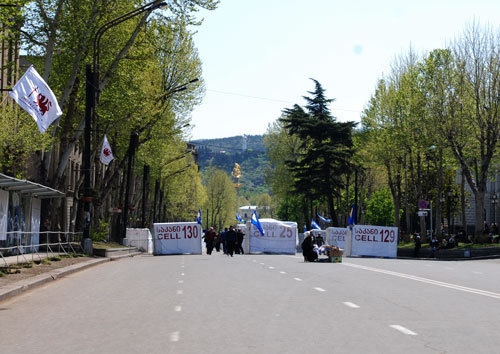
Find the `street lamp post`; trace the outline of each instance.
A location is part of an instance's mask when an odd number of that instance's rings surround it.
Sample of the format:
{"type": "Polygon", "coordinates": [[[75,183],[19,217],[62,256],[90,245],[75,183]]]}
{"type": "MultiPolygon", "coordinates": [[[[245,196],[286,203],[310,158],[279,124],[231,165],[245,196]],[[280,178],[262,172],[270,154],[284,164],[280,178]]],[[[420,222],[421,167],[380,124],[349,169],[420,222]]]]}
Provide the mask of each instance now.
{"type": "Polygon", "coordinates": [[[86,95],[84,147],[83,166],[84,164],[84,195],[83,199],[84,205],[84,217],[83,240],[85,251],[91,248],[91,240],[89,244],[91,221],[91,206],[93,195],[91,185],[91,122],[93,113],[95,108],[98,91],[99,79],[99,46],[101,37],[107,30],[116,25],[140,14],[166,5],[166,3],[156,0],[129,12],[106,23],[98,29],[94,37],[93,58],[93,67],[89,64],[86,65],[86,95]]]}
{"type": "Polygon", "coordinates": [[[496,205],[498,201],[498,197],[496,193],[493,193],[491,196],[491,202],[493,209],[492,222],[495,223],[496,221],[496,205]]]}
{"type": "Polygon", "coordinates": [[[448,190],[447,195],[447,223],[448,229],[447,227],[448,234],[449,236],[451,229],[451,203],[452,191],[450,190],[448,190]]]}

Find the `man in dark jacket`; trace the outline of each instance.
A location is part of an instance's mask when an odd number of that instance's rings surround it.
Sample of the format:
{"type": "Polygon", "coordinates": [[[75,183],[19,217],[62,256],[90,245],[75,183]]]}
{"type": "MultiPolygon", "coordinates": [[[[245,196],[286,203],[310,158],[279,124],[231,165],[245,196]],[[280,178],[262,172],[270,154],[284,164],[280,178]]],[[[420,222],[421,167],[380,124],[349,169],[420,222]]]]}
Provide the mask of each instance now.
{"type": "Polygon", "coordinates": [[[232,257],[233,257],[233,255],[237,240],[237,234],[235,231],[233,226],[231,225],[229,229],[226,234],[226,241],[228,254],[232,257]]]}
{"type": "Polygon", "coordinates": [[[240,230],[242,229],[237,229],[236,231],[237,235],[237,239],[236,248],[235,252],[238,254],[244,254],[244,251],[242,246],[244,237],[244,233],[240,230]]]}
{"type": "Polygon", "coordinates": [[[206,244],[207,252],[208,255],[211,255],[214,245],[215,235],[214,229],[215,228],[211,227],[210,228],[205,234],[203,237],[204,240],[206,244]]]}

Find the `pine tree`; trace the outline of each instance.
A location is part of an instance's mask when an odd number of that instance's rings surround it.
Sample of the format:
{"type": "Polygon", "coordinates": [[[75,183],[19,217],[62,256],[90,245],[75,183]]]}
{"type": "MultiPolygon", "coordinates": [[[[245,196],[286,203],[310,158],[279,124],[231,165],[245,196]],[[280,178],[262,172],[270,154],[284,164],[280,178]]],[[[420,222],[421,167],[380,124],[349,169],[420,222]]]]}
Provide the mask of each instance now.
{"type": "Polygon", "coordinates": [[[337,221],[334,205],[334,198],[340,195],[340,191],[343,186],[342,175],[348,173],[350,169],[349,160],[353,153],[352,132],[355,122],[337,122],[335,117],[331,113],[328,106],[335,100],[325,98],[325,91],[317,80],[312,79],[315,84],[315,90],[308,92],[312,97],[303,96],[308,104],[303,108],[296,104],[293,108],[285,109],[281,121],[290,134],[296,134],[301,140],[301,151],[299,157],[296,161],[285,161],[295,177],[294,185],[296,193],[308,198],[320,199],[326,196],[330,215],[335,225],[337,221]]]}

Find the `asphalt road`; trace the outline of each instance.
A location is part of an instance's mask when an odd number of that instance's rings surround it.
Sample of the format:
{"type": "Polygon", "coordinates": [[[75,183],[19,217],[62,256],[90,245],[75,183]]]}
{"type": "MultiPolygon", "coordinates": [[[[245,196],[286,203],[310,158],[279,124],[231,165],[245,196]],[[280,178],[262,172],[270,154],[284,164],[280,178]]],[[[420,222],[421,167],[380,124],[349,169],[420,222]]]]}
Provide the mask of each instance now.
{"type": "Polygon", "coordinates": [[[344,258],[343,264],[303,263],[301,256],[251,255],[229,257],[215,253],[211,255],[141,256],[107,263],[72,275],[0,304],[0,353],[313,353],[496,353],[500,352],[500,260],[447,262],[435,261],[344,258]]]}

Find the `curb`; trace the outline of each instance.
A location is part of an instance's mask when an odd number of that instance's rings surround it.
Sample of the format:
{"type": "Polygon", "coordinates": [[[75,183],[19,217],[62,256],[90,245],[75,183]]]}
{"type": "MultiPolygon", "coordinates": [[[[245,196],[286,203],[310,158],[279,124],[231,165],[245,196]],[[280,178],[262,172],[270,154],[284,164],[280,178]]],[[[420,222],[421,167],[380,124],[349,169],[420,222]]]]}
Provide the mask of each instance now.
{"type": "Polygon", "coordinates": [[[84,262],[55,270],[45,274],[43,274],[8,285],[0,288],[0,301],[3,301],[11,297],[16,296],[24,292],[62,277],[88,268],[112,260],[107,258],[95,259],[84,262]]]}
{"type": "Polygon", "coordinates": [[[118,260],[124,258],[131,257],[135,257],[133,256],[144,254],[141,252],[132,252],[134,253],[122,254],[124,255],[113,256],[107,257],[108,260],[113,261],[118,260]]]}

